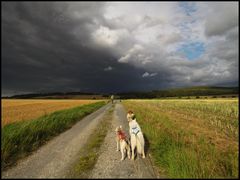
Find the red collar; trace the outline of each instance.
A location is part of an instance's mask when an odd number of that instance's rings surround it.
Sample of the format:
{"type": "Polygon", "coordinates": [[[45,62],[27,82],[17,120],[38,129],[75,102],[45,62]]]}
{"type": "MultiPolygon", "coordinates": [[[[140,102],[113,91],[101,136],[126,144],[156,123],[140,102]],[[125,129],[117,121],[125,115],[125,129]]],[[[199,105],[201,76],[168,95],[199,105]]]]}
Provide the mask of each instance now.
{"type": "Polygon", "coordinates": [[[124,132],[120,130],[120,131],[117,132],[117,135],[120,140],[126,140],[126,136],[124,132]]]}

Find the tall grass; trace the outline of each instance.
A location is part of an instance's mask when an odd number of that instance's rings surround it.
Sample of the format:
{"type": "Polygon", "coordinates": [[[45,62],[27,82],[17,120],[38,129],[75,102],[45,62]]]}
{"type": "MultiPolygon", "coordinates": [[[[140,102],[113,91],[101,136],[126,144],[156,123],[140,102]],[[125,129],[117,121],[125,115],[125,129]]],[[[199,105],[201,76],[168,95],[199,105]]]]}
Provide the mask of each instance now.
{"type": "MultiPolygon", "coordinates": [[[[176,178],[234,178],[238,177],[238,143],[234,137],[221,134],[221,131],[217,132],[207,125],[205,121],[210,120],[212,117],[202,120],[198,118],[203,116],[198,114],[203,114],[207,111],[202,106],[198,108],[191,103],[202,103],[192,100],[187,103],[180,100],[178,102],[170,100],[168,101],[154,100],[156,101],[124,101],[124,104],[127,109],[132,109],[136,114],[137,120],[140,124],[143,131],[150,144],[150,150],[155,160],[156,165],[158,165],[160,169],[165,169],[169,177],[176,178]],[[182,112],[185,116],[178,116],[182,106],[186,109],[182,112]],[[197,122],[187,120],[191,117],[198,117],[195,119],[197,122]],[[220,138],[224,144],[219,144],[218,138],[220,138]]],[[[224,113],[218,113],[213,110],[209,110],[208,116],[223,116],[224,113]]],[[[211,108],[215,108],[214,104],[211,108]]]]}
{"type": "Polygon", "coordinates": [[[43,116],[34,120],[28,121],[18,122],[6,125],[2,129],[2,136],[1,140],[2,142],[1,151],[1,155],[2,169],[14,163],[18,159],[25,156],[30,152],[36,149],[43,144],[48,140],[69,128],[78,121],[85,116],[105,105],[105,102],[97,102],[97,103],[85,105],[66,110],[57,111],[49,115],[43,116]]]}

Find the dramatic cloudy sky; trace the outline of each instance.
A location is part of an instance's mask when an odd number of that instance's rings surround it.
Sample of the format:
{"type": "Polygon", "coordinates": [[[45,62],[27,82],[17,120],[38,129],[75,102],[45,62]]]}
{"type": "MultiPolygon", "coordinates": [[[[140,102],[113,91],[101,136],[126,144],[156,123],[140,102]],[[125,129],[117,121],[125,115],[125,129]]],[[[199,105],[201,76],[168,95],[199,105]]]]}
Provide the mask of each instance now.
{"type": "Polygon", "coordinates": [[[238,49],[239,43],[238,2],[2,2],[2,95],[8,95],[35,92],[77,91],[106,92],[112,92],[161,89],[165,88],[204,85],[233,86],[238,85],[239,55],[238,49]]]}

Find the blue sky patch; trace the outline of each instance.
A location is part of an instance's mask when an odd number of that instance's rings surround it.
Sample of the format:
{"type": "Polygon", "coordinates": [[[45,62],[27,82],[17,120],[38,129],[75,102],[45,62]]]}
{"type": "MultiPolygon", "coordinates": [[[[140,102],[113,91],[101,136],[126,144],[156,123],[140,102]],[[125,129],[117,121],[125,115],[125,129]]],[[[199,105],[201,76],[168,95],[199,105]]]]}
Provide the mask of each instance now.
{"type": "Polygon", "coordinates": [[[180,8],[182,8],[185,13],[189,16],[191,16],[191,14],[195,12],[196,10],[197,12],[197,8],[194,2],[180,2],[179,4],[180,8]]]}
{"type": "Polygon", "coordinates": [[[190,43],[186,43],[182,45],[181,46],[178,50],[178,51],[183,53],[189,60],[193,60],[201,56],[205,51],[204,43],[200,42],[192,42],[190,43]]]}

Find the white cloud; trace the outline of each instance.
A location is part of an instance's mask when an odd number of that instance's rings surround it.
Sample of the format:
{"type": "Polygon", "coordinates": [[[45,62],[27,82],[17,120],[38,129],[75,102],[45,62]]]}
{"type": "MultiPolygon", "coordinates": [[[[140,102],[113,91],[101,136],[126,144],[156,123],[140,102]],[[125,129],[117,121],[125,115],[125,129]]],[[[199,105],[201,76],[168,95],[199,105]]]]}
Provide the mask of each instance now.
{"type": "Polygon", "coordinates": [[[148,74],[150,73],[146,72],[141,76],[144,77],[148,77],[150,75],[148,74]]]}
{"type": "Polygon", "coordinates": [[[114,69],[110,66],[109,66],[105,68],[104,67],[104,71],[110,71],[114,69]]]}
{"type": "Polygon", "coordinates": [[[119,41],[129,36],[129,34],[127,30],[125,29],[121,29],[113,30],[109,28],[104,26],[100,26],[96,31],[92,33],[92,37],[95,42],[96,43],[100,45],[107,46],[112,46],[116,45],[119,41]]]}
{"type": "Polygon", "coordinates": [[[170,33],[172,34],[162,35],[164,34],[159,34],[157,37],[162,43],[167,45],[170,44],[178,42],[181,40],[182,40],[182,38],[180,34],[181,33],[170,33]]]}
{"type": "Polygon", "coordinates": [[[142,75],[143,78],[148,77],[152,77],[157,75],[159,73],[150,73],[146,72],[143,74],[142,75]]]}
{"type": "MultiPolygon", "coordinates": [[[[139,60],[143,60],[144,56],[144,55],[140,53],[143,51],[144,51],[144,49],[142,45],[136,44],[126,53],[127,54],[121,57],[120,58],[118,61],[118,62],[123,63],[127,63],[137,59],[137,61],[139,60]]],[[[145,61],[148,60],[150,59],[145,59],[145,61]]]]}
{"type": "Polygon", "coordinates": [[[118,62],[123,63],[128,63],[128,62],[131,57],[131,55],[129,54],[124,55],[126,56],[121,57],[118,61],[118,62]]]}

